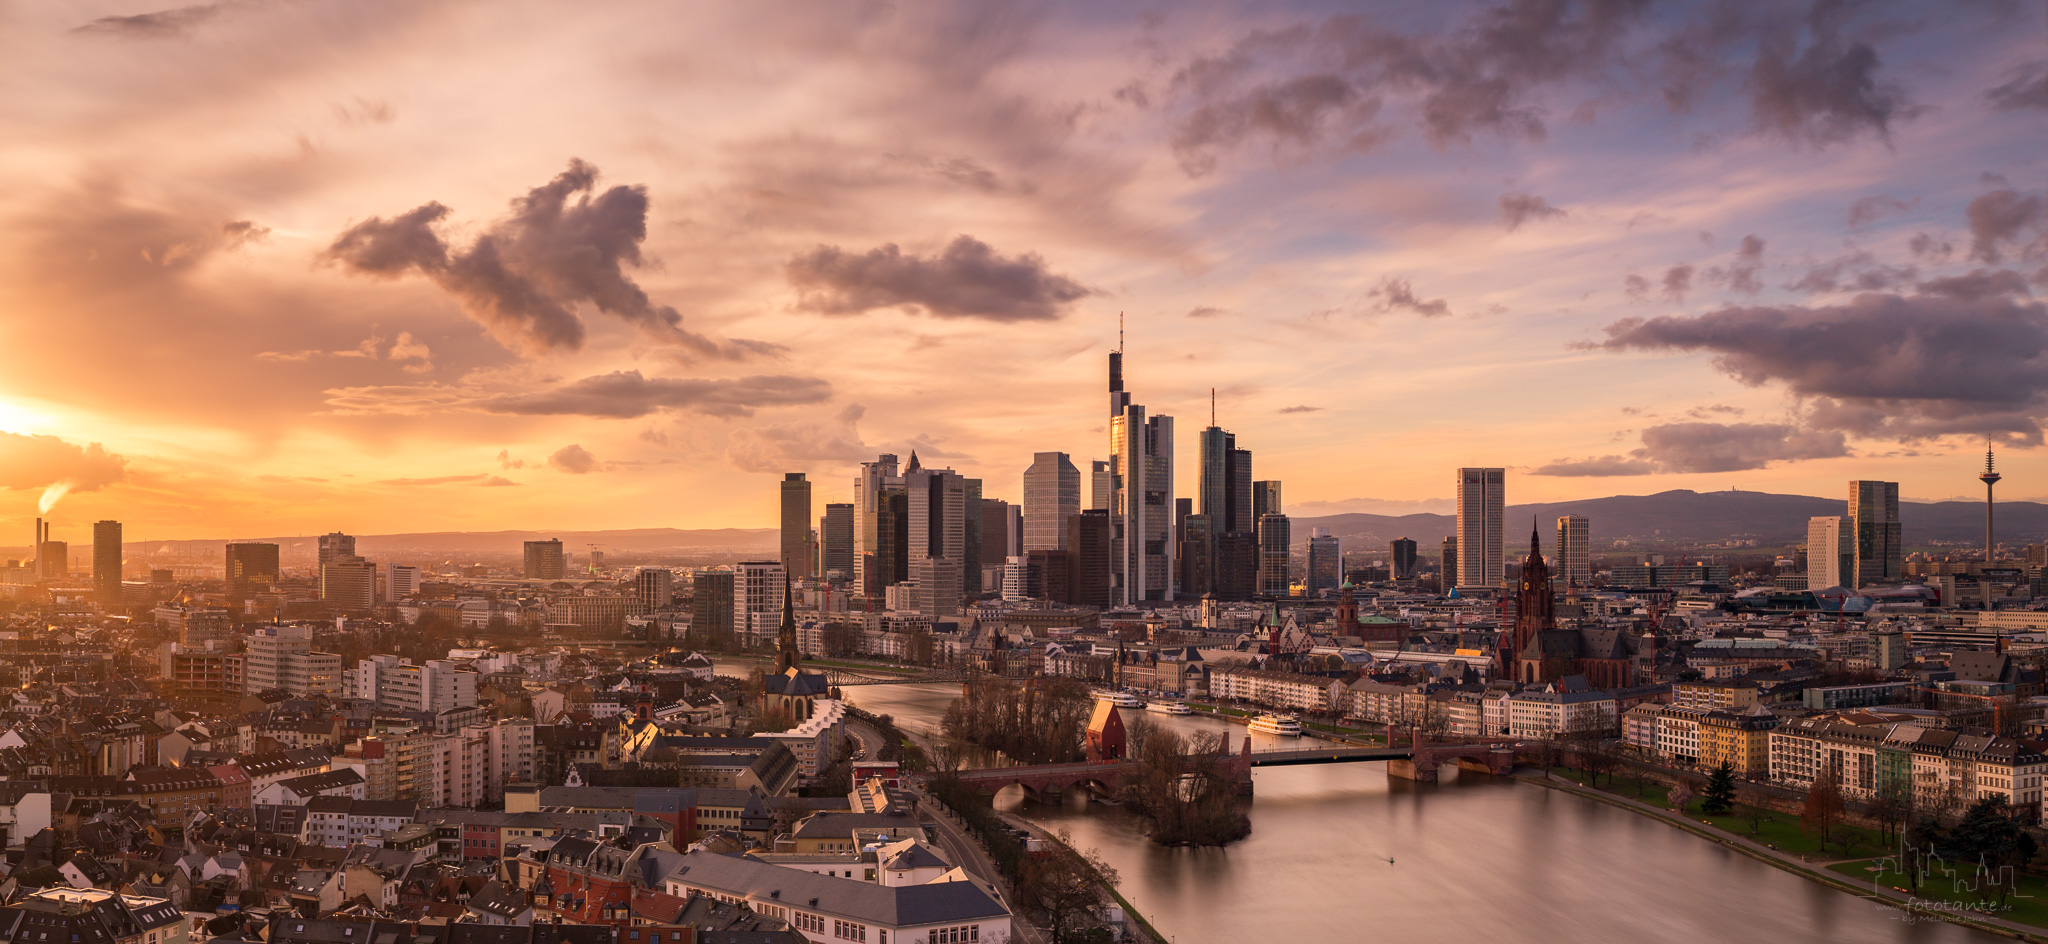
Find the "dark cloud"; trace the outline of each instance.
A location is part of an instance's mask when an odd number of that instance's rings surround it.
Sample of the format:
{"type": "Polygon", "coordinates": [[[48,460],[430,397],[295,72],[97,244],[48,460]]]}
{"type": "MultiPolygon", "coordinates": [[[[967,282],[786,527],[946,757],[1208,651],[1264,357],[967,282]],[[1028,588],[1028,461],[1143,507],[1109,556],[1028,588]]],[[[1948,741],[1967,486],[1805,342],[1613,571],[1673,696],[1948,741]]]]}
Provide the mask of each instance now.
{"type": "Polygon", "coordinates": [[[1318,412],[1323,411],[1325,408],[1317,406],[1307,405],[1296,405],[1282,408],[1276,411],[1281,414],[1292,414],[1318,412]]]}
{"type": "Polygon", "coordinates": [[[1186,316],[1192,318],[1208,318],[1217,316],[1225,313],[1223,309],[1210,306],[1198,306],[1187,312],[1186,316]]]}
{"type": "Polygon", "coordinates": [[[1717,267],[1709,271],[1709,277],[1714,281],[1726,284],[1731,290],[1752,294],[1762,291],[1762,283],[1759,277],[1763,264],[1764,240],[1752,234],[1743,238],[1732,262],[1727,267],[1717,267]]]}
{"type": "Polygon", "coordinates": [[[213,18],[222,12],[226,3],[212,3],[141,14],[101,17],[74,29],[76,33],[99,34],[145,39],[172,38],[182,36],[193,27],[213,18]]]}
{"type": "Polygon", "coordinates": [[[1843,433],[1837,430],[1817,430],[1782,424],[1684,422],[1648,427],[1641,432],[1642,447],[1623,455],[1557,461],[1534,470],[1534,474],[1557,476],[1606,476],[1683,473],[1712,473],[1761,469],[1778,462],[1837,457],[1849,454],[1843,433]]]}
{"type": "Polygon", "coordinates": [[[1986,92],[1985,97],[2001,110],[2029,109],[2048,109],[2048,59],[2026,64],[2014,70],[2011,80],[1986,92]]]}
{"type": "Polygon", "coordinates": [[[541,393],[500,395],[478,399],[473,407],[488,412],[524,415],[575,415],[615,418],[637,418],[662,410],[676,410],[716,416],[751,416],[756,408],[817,403],[829,398],[832,387],[822,379],[788,376],[759,376],[734,379],[646,378],[637,369],[587,377],[541,393]]]}
{"type": "Polygon", "coordinates": [[[795,421],[734,430],[729,442],[725,457],[736,467],[749,472],[775,472],[812,468],[820,464],[852,464],[871,458],[876,451],[863,442],[857,427],[865,412],[863,405],[856,403],[848,405],[828,421],[795,421]]]}
{"type": "Polygon", "coordinates": [[[51,435],[26,435],[0,431],[0,487],[12,490],[39,489],[65,484],[68,491],[93,491],[123,480],[127,475],[127,459],[107,451],[98,442],[81,446],[51,435]]]}
{"type": "Polygon", "coordinates": [[[1994,265],[2004,260],[2002,248],[2016,249],[2022,258],[2033,259],[2048,251],[2048,201],[2039,194],[2023,194],[2011,189],[2001,189],[1985,194],[1969,202],[1965,213],[1973,238],[1970,257],[1994,265]]]}
{"type": "Polygon", "coordinates": [[[1501,195],[1498,201],[1501,221],[1509,231],[1514,231],[1527,221],[1551,218],[1566,215],[1564,210],[1553,206],[1540,196],[1521,193],[1510,193],[1501,195]]]}
{"type": "Polygon", "coordinates": [[[1909,250],[1917,258],[1927,259],[1934,262],[1944,262],[1953,254],[1953,245],[1945,239],[1925,233],[1916,233],[1909,241],[1909,250]]]}
{"type": "Polygon", "coordinates": [[[1999,276],[1929,286],[1941,290],[1912,295],[1865,293],[1841,305],[1733,307],[1703,315],[1626,319],[1607,326],[1608,339],[1597,346],[1616,351],[1697,351],[1713,354],[1715,366],[1747,385],[1781,384],[1809,405],[1811,429],[1840,429],[1861,436],[1913,441],[1954,434],[1996,436],[2016,444],[2039,444],[2048,410],[2048,306],[2013,295],[1970,294],[1970,287],[1999,282],[1999,276]]]}
{"type": "Polygon", "coordinates": [[[1683,301],[1685,295],[1690,291],[1695,270],[1691,264],[1681,264],[1668,268],[1661,280],[1662,292],[1665,298],[1674,302],[1683,301]]]}
{"type": "Polygon", "coordinates": [[[1840,34],[1846,7],[1839,3],[1818,2],[1801,24],[1781,23],[1767,29],[1759,43],[1757,57],[1746,82],[1751,98],[1752,114],[1759,127],[1794,140],[1817,145],[1837,143],[1867,132],[1888,140],[1890,121],[1907,113],[1909,108],[1899,87],[1878,80],[1879,57],[1874,47],[1866,42],[1845,40],[1840,34]]]}
{"type": "Polygon", "coordinates": [[[1977,269],[1965,275],[1941,278],[1918,283],[1917,288],[1922,293],[1965,299],[1979,299],[2003,296],[2030,296],[2026,280],[2020,273],[2009,270],[1977,269]]]}
{"type": "Polygon", "coordinates": [[[1618,455],[1574,459],[1560,459],[1531,470],[1533,475],[1576,477],[1602,477],[1656,474],[1659,470],[1655,464],[1647,460],[1618,455]]]}
{"type": "Polygon", "coordinates": [[[1369,296],[1381,299],[1378,310],[1383,313],[1398,310],[1409,311],[1426,318],[1442,317],[1452,314],[1445,299],[1440,298],[1423,300],[1417,297],[1409,280],[1390,278],[1383,279],[1380,285],[1369,292],[1369,296]]]}
{"type": "Polygon", "coordinates": [[[549,466],[558,470],[577,475],[587,474],[600,470],[600,464],[594,455],[579,444],[569,444],[551,454],[548,460],[549,466]]]}
{"type": "Polygon", "coordinates": [[[1884,196],[1868,196],[1860,199],[1851,204],[1847,212],[1847,227],[1852,230],[1860,229],[1869,225],[1884,215],[1907,211],[1914,203],[1884,196]]]}
{"type": "Polygon", "coordinates": [[[1624,290],[1629,298],[1640,301],[1646,298],[1651,286],[1649,280],[1638,274],[1628,274],[1624,280],[1624,290]]]}
{"type": "Polygon", "coordinates": [[[1007,258],[972,236],[960,235],[934,258],[904,254],[893,242],[858,255],[825,244],[789,260],[785,268],[789,282],[800,291],[799,308],[826,314],[856,314],[879,308],[914,307],[938,317],[969,317],[1003,322],[1058,319],[1064,307],[1096,292],[1067,277],[1051,272],[1042,257],[1030,252],[1007,258]]]}
{"type": "Polygon", "coordinates": [[[493,224],[466,249],[449,244],[436,228],[452,211],[433,201],[391,219],[373,217],[342,232],[323,256],[350,272],[393,279],[417,271],[457,298],[465,311],[506,345],[534,354],[581,347],[586,331],[576,307],[584,303],[639,327],[647,336],[700,356],[737,359],[773,352],[776,346],[751,341],[719,342],[681,328],[682,316],[672,307],[653,304],[624,268],[641,266],[649,200],[645,187],[620,185],[596,192],[597,168],[575,159],[564,173],[513,201],[510,216],[493,224]]]}
{"type": "Polygon", "coordinates": [[[1843,290],[1866,291],[1881,291],[1897,289],[1912,284],[1918,272],[1913,266],[1885,266],[1877,264],[1869,253],[1858,250],[1838,258],[1810,266],[1800,278],[1785,287],[1809,293],[1823,293],[1843,290]]]}

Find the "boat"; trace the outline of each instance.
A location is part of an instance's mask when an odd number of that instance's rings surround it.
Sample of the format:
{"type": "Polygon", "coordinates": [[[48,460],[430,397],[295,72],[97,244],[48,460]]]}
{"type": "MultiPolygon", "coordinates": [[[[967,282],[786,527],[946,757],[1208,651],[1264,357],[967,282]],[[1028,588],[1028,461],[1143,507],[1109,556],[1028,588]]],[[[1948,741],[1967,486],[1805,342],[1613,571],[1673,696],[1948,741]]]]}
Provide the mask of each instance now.
{"type": "Polygon", "coordinates": [[[1283,715],[1263,714],[1249,723],[1248,728],[1251,733],[1283,737],[1300,737],[1304,732],[1299,720],[1292,715],[1283,715]]]}
{"type": "Polygon", "coordinates": [[[1095,700],[1106,701],[1120,708],[1140,708],[1145,707],[1145,703],[1135,695],[1125,691],[1097,691],[1092,693],[1095,700]]]}
{"type": "Polygon", "coordinates": [[[1192,710],[1186,703],[1177,701],[1158,701],[1150,703],[1145,707],[1147,711],[1162,713],[1172,715],[1187,715],[1192,714],[1192,710]]]}

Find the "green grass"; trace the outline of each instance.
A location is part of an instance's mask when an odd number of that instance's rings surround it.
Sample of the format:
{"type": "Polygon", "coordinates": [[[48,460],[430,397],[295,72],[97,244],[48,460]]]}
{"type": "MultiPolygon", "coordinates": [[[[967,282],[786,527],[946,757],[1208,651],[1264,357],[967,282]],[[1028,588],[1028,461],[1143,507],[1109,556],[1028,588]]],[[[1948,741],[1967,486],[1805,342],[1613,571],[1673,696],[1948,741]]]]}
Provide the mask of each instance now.
{"type": "MultiPolygon", "coordinates": [[[[2038,927],[2048,927],[2048,879],[2030,875],[2021,875],[2016,892],[2007,898],[2003,906],[1997,905],[1997,893],[1981,894],[1971,888],[1973,867],[1956,869],[1961,875],[1953,878],[1939,874],[1922,882],[1916,895],[1919,899],[1970,906],[1973,910],[2006,920],[2038,927]]],[[[1828,866],[1829,870],[1861,883],[1874,882],[1878,885],[1903,889],[1909,887],[1905,875],[1888,868],[1881,869],[1882,859],[1861,859],[1828,866]]]]}
{"type": "MultiPolygon", "coordinates": [[[[1890,844],[1875,830],[1850,826],[1839,827],[1824,852],[1817,840],[1805,834],[1796,814],[1772,810],[1764,816],[1753,833],[1749,819],[1738,811],[1711,816],[1702,812],[1697,798],[1683,812],[1687,817],[1793,854],[1825,859],[1874,854],[1887,850],[1890,844]]],[[[1603,777],[1597,789],[1613,795],[1638,800],[1667,809],[1669,805],[1669,788],[1658,782],[1618,776],[1611,779],[1603,777]]],[[[1566,768],[1552,768],[1552,775],[1590,786],[1584,772],[1566,768]]]]}
{"type": "MultiPolygon", "coordinates": [[[[1655,806],[1664,807],[1668,805],[1668,786],[1657,781],[1623,776],[1603,776],[1595,789],[1618,796],[1641,801],[1655,806]]],[[[1550,770],[1553,776],[1586,786],[1593,786],[1584,772],[1575,769],[1558,767],[1550,770]]]]}

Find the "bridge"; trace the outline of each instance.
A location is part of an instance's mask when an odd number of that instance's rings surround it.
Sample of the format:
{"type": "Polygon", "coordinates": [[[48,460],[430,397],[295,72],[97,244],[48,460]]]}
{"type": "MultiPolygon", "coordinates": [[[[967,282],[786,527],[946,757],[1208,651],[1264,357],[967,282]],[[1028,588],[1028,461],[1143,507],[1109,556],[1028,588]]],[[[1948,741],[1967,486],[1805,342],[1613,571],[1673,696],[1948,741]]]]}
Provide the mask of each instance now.
{"type": "MultiPolygon", "coordinates": [[[[1452,743],[1424,743],[1418,731],[1409,745],[1364,746],[1333,742],[1315,742],[1315,746],[1254,750],[1248,735],[1237,753],[1229,751],[1227,734],[1223,746],[1226,768],[1239,795],[1251,795],[1254,768],[1340,763],[1387,762],[1389,777],[1435,783],[1446,763],[1477,773],[1506,776],[1516,763],[1513,742],[1500,739],[1482,739],[1452,743]]],[[[1008,785],[1020,786],[1034,799],[1046,799],[1076,788],[1108,794],[1117,792],[1124,777],[1137,773],[1138,763],[1122,759],[965,770],[953,774],[964,784],[990,796],[1008,785]]]]}
{"type": "Polygon", "coordinates": [[[828,666],[814,666],[824,670],[830,687],[847,687],[864,685],[962,683],[986,674],[977,670],[959,666],[942,667],[905,672],[898,672],[877,667],[872,669],[853,669],[828,666]]]}

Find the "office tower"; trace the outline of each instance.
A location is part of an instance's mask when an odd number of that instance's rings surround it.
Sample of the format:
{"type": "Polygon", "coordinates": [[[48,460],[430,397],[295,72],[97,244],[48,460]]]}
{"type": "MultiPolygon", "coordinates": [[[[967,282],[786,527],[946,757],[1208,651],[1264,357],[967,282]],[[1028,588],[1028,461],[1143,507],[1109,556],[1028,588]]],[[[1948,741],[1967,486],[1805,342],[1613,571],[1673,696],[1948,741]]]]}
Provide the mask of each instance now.
{"type": "Polygon", "coordinates": [[[1260,555],[1257,534],[1252,531],[1219,533],[1215,537],[1215,561],[1212,593],[1218,601],[1231,602],[1251,600],[1259,591],[1260,555]]]}
{"type": "Polygon", "coordinates": [[[1256,516],[1253,507],[1251,469],[1252,454],[1249,450],[1236,448],[1234,435],[1212,425],[1200,434],[1201,459],[1200,476],[1200,513],[1210,516],[1213,530],[1218,533],[1255,531],[1256,516]]]}
{"type": "Polygon", "coordinates": [[[1849,482],[1846,516],[1853,519],[1855,554],[1853,585],[1843,584],[1851,590],[1875,584],[1902,580],[1904,576],[1902,531],[1898,510],[1898,485],[1894,482],[1858,480],[1849,482]]]}
{"type": "Polygon", "coordinates": [[[1183,594],[1197,597],[1214,592],[1215,582],[1215,536],[1211,516],[1204,514],[1192,514],[1182,519],[1182,535],[1179,558],[1181,571],[1179,581],[1180,589],[1183,594]]]}
{"type": "Polygon", "coordinates": [[[355,537],[341,532],[333,532],[318,537],[318,565],[325,565],[331,562],[357,556],[355,537]]]}
{"type": "Polygon", "coordinates": [[[1107,509],[1089,509],[1069,519],[1065,553],[1067,565],[1065,602],[1106,609],[1112,604],[1111,559],[1114,549],[1114,516],[1107,509]]]}
{"type": "Polygon", "coordinates": [[[1854,578],[1856,559],[1855,527],[1852,520],[1838,516],[1810,518],[1807,535],[1806,560],[1807,588],[1816,591],[1848,585],[1854,578]]]}
{"type": "Polygon", "coordinates": [[[1586,586],[1591,584],[1590,553],[1590,523],[1587,517],[1576,515],[1565,515],[1557,518],[1557,566],[1553,572],[1554,580],[1567,586],[1586,586]]]}
{"type": "Polygon", "coordinates": [[[1306,590],[1312,595],[1322,590],[1335,590],[1343,582],[1340,540],[1326,529],[1314,528],[1308,544],[1307,557],[1306,590]]]}
{"type": "Polygon", "coordinates": [[[1042,571],[1033,567],[1032,558],[1027,555],[1014,555],[1006,560],[1002,598],[1009,603],[1038,598],[1042,593],[1042,571]]]}
{"type": "Polygon", "coordinates": [[[1109,462],[1094,459],[1091,463],[1089,509],[1109,510],[1113,501],[1114,481],[1109,462]]]}
{"type": "Polygon", "coordinates": [[[280,574],[279,546],[271,543],[232,543],[225,546],[226,576],[230,592],[245,592],[276,584],[280,574]]]}
{"type": "Polygon", "coordinates": [[[121,602],[123,549],[121,522],[112,520],[102,520],[94,524],[93,567],[93,586],[97,600],[103,605],[117,605],[121,602]]]}
{"type": "Polygon", "coordinates": [[[1254,522],[1270,514],[1284,514],[1281,498],[1281,482],[1277,480],[1261,480],[1253,483],[1252,496],[1252,513],[1254,522]]]}
{"type": "Polygon", "coordinates": [[[960,562],[962,594],[966,596],[977,597],[983,592],[982,549],[982,481],[974,478],[966,478],[963,482],[963,556],[960,562]]]}
{"type": "Polygon", "coordinates": [[[700,641],[722,645],[731,642],[734,623],[735,574],[730,571],[697,571],[692,578],[692,607],[691,634],[700,641]]]}
{"type": "Polygon", "coordinates": [[[1023,487],[1024,550],[1045,549],[1054,550],[1063,549],[1067,520],[1080,512],[1080,474],[1066,453],[1058,452],[1038,452],[1024,474],[1023,487]]]}
{"type": "Polygon", "coordinates": [[[1457,535],[1449,535],[1442,541],[1440,553],[1441,559],[1441,571],[1439,581],[1442,590],[1447,591],[1455,586],[1458,570],[1457,535]]]}
{"type": "Polygon", "coordinates": [[[1259,549],[1258,589],[1260,595],[1283,596],[1290,594],[1290,569],[1289,552],[1291,541],[1291,521],[1283,514],[1269,513],[1258,518],[1257,540],[1259,549]]]}
{"type": "Polygon", "coordinates": [[[388,599],[392,601],[400,600],[419,592],[419,567],[410,565],[390,564],[386,567],[388,599]]]}
{"type": "Polygon", "coordinates": [[[1172,511],[1174,507],[1173,422],[1170,416],[1147,417],[1143,406],[1133,403],[1124,388],[1122,373],[1122,350],[1111,352],[1109,377],[1110,409],[1112,552],[1110,576],[1112,599],[1119,604],[1172,600],[1175,578],[1172,511]]]}
{"type": "Polygon", "coordinates": [[[1457,474],[1456,536],[1458,540],[1457,571],[1451,579],[1455,586],[1484,587],[1500,587],[1504,577],[1503,511],[1504,505],[1504,468],[1460,468],[1457,474]]]}
{"type": "Polygon", "coordinates": [[[812,503],[811,486],[804,473],[786,473],[780,489],[780,561],[793,581],[815,577],[814,566],[815,555],[811,547],[811,521],[812,503]]]}
{"type": "Polygon", "coordinates": [[[742,647],[758,647],[776,638],[787,587],[786,574],[779,561],[746,561],[737,563],[732,590],[732,636],[742,647]]]}
{"type": "MultiPolygon", "coordinates": [[[[1996,548],[1993,527],[1993,487],[2003,477],[1995,471],[1992,448],[1987,444],[1985,471],[1978,476],[1986,487],[1985,528],[1985,561],[1988,565],[1996,560],[1996,548]]],[[[1985,594],[1985,608],[1990,609],[1990,593],[1985,594]]]]}
{"type": "Polygon", "coordinates": [[[565,561],[562,542],[558,539],[524,542],[524,575],[526,579],[561,580],[565,575],[565,561]]]}
{"type": "Polygon", "coordinates": [[[903,476],[899,474],[897,456],[883,453],[876,461],[863,463],[855,482],[853,507],[854,533],[853,572],[855,592],[872,607],[884,600],[886,588],[907,578],[907,498],[903,476]]]}
{"type": "Polygon", "coordinates": [[[854,506],[850,503],[828,503],[819,524],[820,561],[821,575],[838,583],[852,581],[854,574],[854,506]]]}
{"type": "Polygon", "coordinates": [[[319,572],[320,597],[323,601],[349,612],[367,610],[375,606],[377,573],[374,564],[358,556],[351,555],[321,564],[319,572]]]}
{"type": "Polygon", "coordinates": [[[1021,508],[1003,500],[983,498],[981,502],[981,559],[986,566],[1006,561],[1010,557],[1022,554],[1021,508]]]}
{"type": "Polygon", "coordinates": [[[961,582],[962,574],[960,567],[945,558],[922,558],[911,561],[912,579],[917,588],[915,608],[922,614],[935,618],[957,616],[964,593],[961,582]]]}
{"type": "Polygon", "coordinates": [[[1391,579],[1398,581],[1415,580],[1418,573],[1418,561],[1417,542],[1406,537],[1401,537],[1389,542],[1389,571],[1391,579]]]}
{"type": "Polygon", "coordinates": [[[633,598],[645,612],[652,612],[671,606],[674,595],[674,575],[669,569],[658,567],[641,568],[635,575],[632,588],[633,598]]]}
{"type": "Polygon", "coordinates": [[[930,469],[920,466],[914,453],[902,477],[906,496],[906,561],[913,577],[924,560],[940,559],[960,577],[945,582],[944,586],[957,586],[962,593],[976,595],[980,593],[980,564],[981,504],[979,479],[966,479],[951,469],[930,469]]]}

